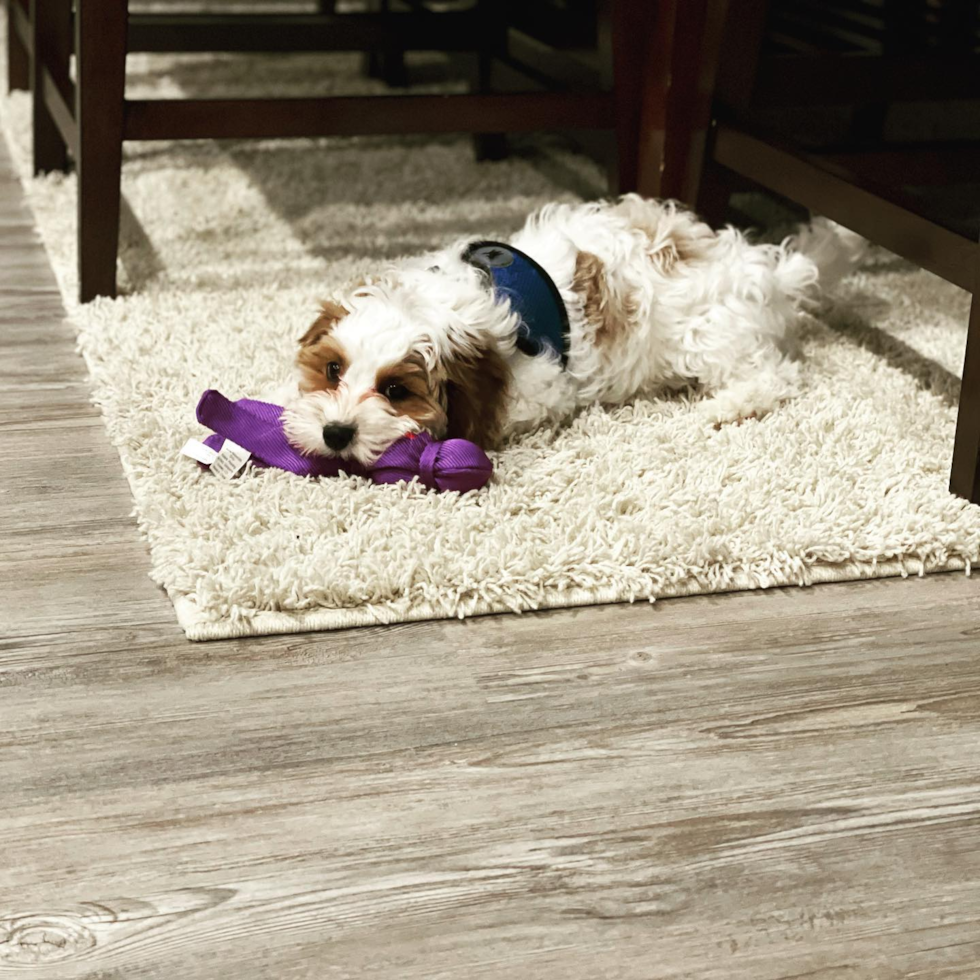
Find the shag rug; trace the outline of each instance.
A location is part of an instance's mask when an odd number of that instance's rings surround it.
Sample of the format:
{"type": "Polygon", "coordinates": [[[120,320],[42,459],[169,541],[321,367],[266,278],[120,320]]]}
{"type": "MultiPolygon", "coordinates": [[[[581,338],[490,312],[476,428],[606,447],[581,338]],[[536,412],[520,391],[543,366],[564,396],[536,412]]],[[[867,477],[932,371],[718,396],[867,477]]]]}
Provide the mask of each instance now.
{"type": "MultiPolygon", "coordinates": [[[[464,495],[428,493],[415,484],[381,488],[351,476],[317,482],[270,470],[222,482],[178,454],[187,437],[202,435],[193,411],[201,391],[214,386],[232,397],[258,394],[288,372],[293,346],[328,286],[398,254],[433,247],[462,234],[505,236],[541,203],[603,193],[597,168],[554,141],[525,141],[506,162],[476,164],[469,139],[344,139],[278,142],[128,144],[125,152],[122,296],[80,307],[75,302],[74,177],[29,178],[29,105],[23,93],[4,100],[0,114],[91,373],[93,393],[132,487],[140,526],[149,543],[153,579],[168,591],[187,636],[196,640],[535,609],[970,568],[980,552],[980,509],[950,496],[947,487],[969,296],[880,251],[819,317],[804,319],[805,383],[803,395],[763,420],[715,430],[692,409],[692,397],[642,397],[622,407],[585,409],[571,424],[524,437],[495,456],[496,476],[488,489],[464,495]]],[[[251,57],[145,56],[130,59],[129,92],[160,95],[278,92],[365,90],[355,59],[344,56],[251,57]]]]}

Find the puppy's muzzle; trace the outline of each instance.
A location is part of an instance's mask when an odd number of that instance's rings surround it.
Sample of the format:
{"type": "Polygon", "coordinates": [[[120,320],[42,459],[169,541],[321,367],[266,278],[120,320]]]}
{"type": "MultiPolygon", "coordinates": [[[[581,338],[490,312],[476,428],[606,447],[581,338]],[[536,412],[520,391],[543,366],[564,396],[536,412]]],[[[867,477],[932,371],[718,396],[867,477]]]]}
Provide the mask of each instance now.
{"type": "Polygon", "coordinates": [[[356,430],[356,426],[335,424],[328,424],[323,427],[322,434],[324,443],[328,449],[337,452],[341,451],[349,446],[355,436],[356,430]]]}

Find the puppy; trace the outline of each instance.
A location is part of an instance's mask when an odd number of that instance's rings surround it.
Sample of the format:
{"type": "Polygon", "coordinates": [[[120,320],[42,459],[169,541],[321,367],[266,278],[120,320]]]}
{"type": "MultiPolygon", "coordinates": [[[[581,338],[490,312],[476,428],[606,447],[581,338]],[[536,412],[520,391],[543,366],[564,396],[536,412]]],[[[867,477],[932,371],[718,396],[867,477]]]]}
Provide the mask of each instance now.
{"type": "Polygon", "coordinates": [[[763,416],[797,391],[799,367],[793,353],[792,328],[802,302],[854,264],[861,240],[829,223],[815,223],[779,245],[752,244],[734,228],[715,231],[678,205],[628,195],[615,202],[545,206],[508,242],[459,242],[443,250],[399,262],[378,275],[335,292],[300,341],[296,379],[282,415],[288,439],[305,453],[351,458],[369,466],[391,443],[407,434],[427,430],[438,438],[463,436],[490,450],[511,434],[569,417],[577,408],[597,401],[617,405],[643,392],[698,384],[706,396],[697,409],[713,424],[763,416]]]}

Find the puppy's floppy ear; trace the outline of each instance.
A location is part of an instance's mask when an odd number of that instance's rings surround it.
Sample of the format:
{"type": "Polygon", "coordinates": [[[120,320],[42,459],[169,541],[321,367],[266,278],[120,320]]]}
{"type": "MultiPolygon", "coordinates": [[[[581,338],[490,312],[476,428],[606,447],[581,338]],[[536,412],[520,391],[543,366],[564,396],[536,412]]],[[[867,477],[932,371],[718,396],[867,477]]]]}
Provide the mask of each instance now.
{"type": "Polygon", "coordinates": [[[311,346],[334,329],[339,321],[348,314],[348,310],[339,304],[331,301],[323,301],[321,305],[321,310],[320,314],[303,336],[299,340],[300,346],[311,346]]]}
{"type": "Polygon", "coordinates": [[[473,352],[461,353],[453,357],[447,365],[447,437],[467,439],[486,449],[493,449],[499,444],[506,415],[506,404],[510,394],[511,372],[506,360],[493,348],[479,348],[473,352]]]}

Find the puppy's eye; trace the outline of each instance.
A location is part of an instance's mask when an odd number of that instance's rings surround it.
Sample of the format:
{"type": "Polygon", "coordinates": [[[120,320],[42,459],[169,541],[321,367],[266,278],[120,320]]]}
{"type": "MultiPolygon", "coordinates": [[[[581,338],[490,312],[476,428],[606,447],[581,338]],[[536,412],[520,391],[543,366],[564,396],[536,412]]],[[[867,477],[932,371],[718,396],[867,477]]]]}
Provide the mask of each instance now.
{"type": "Polygon", "coordinates": [[[339,381],[341,375],[342,367],[339,362],[336,361],[328,363],[326,370],[327,379],[331,382],[335,382],[339,381]]]}
{"type": "Polygon", "coordinates": [[[403,384],[393,383],[387,385],[383,391],[384,396],[391,402],[396,402],[404,399],[409,396],[409,391],[403,384]]]}

